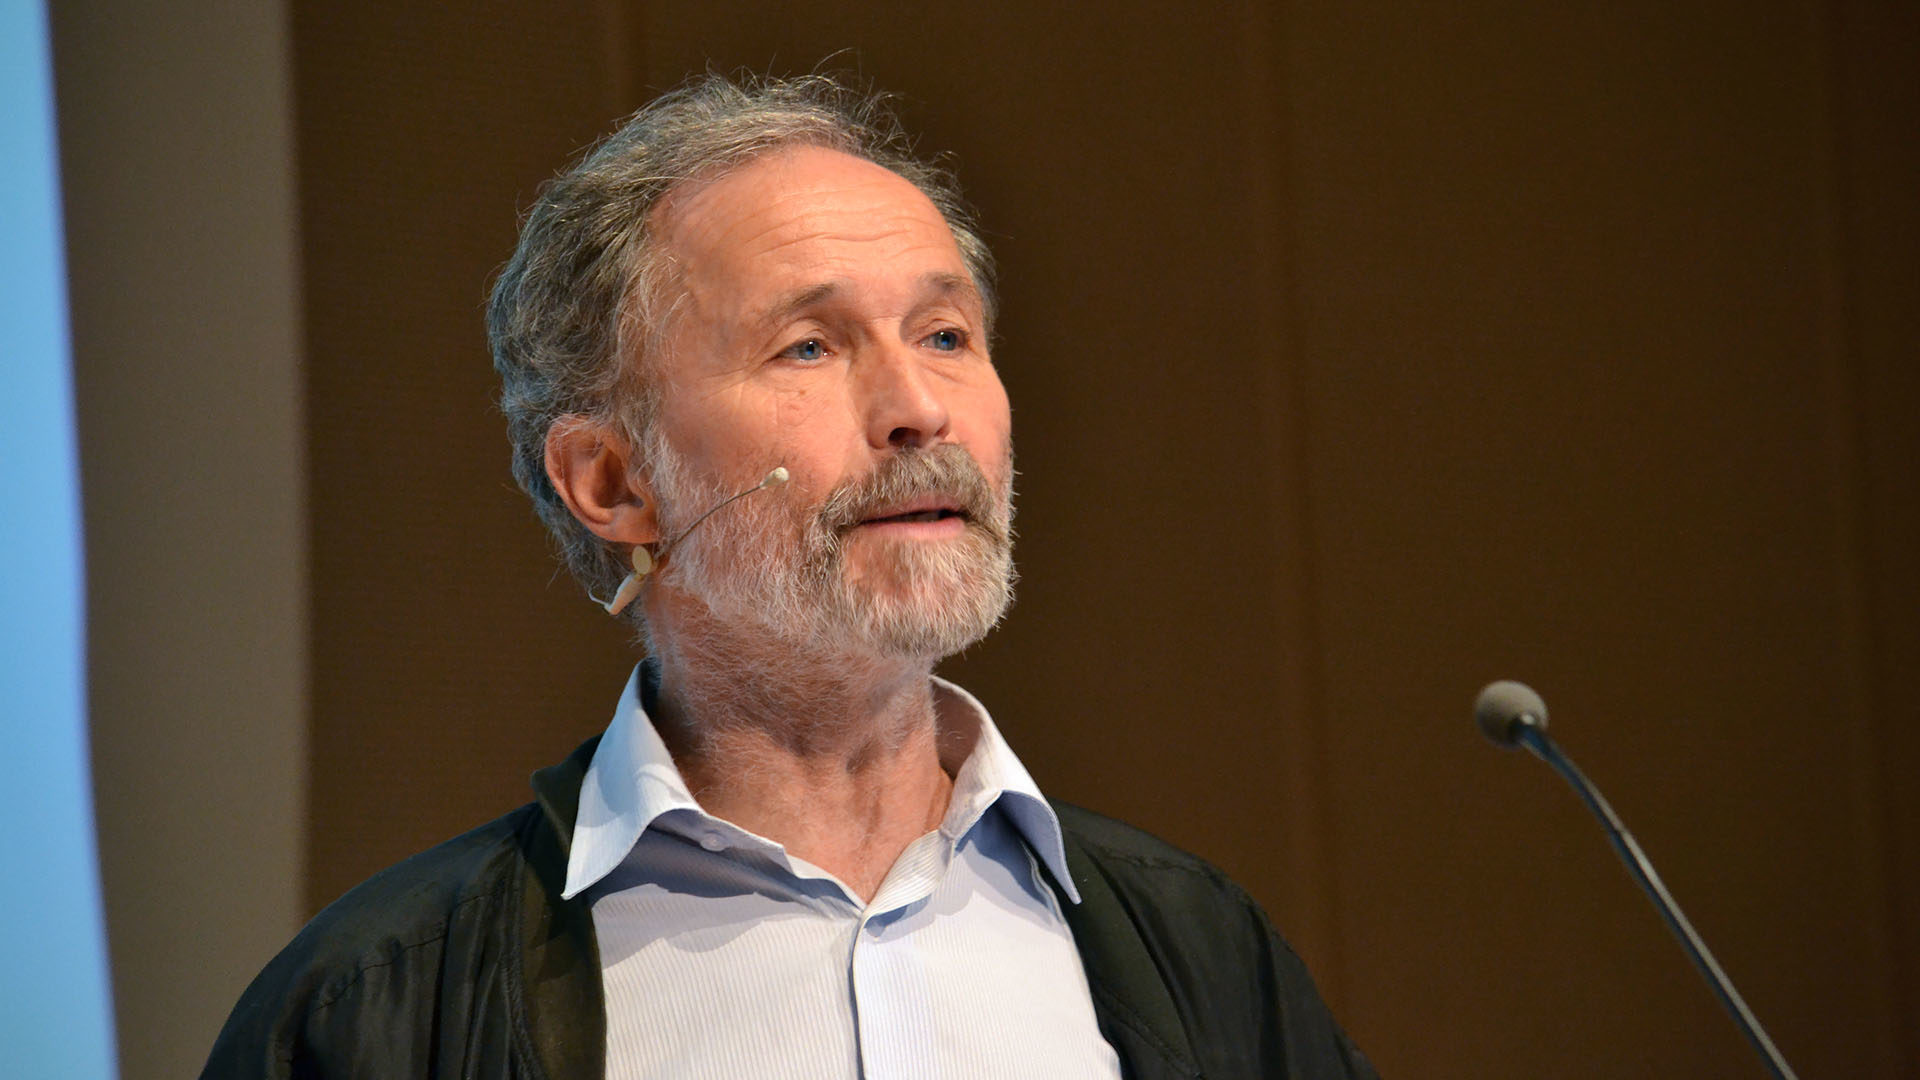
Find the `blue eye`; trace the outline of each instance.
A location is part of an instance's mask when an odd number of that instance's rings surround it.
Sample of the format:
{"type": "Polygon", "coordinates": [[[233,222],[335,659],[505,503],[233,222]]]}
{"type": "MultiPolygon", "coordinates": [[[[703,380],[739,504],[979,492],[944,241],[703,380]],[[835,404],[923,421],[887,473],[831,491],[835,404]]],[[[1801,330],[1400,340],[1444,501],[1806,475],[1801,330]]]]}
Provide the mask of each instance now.
{"type": "Polygon", "coordinates": [[[820,359],[825,355],[825,346],[818,338],[809,338],[791,345],[781,352],[781,357],[804,361],[812,361],[820,359]]]}
{"type": "Polygon", "coordinates": [[[951,352],[960,350],[965,340],[962,332],[954,329],[944,329],[932,333],[926,340],[935,350],[951,352]]]}

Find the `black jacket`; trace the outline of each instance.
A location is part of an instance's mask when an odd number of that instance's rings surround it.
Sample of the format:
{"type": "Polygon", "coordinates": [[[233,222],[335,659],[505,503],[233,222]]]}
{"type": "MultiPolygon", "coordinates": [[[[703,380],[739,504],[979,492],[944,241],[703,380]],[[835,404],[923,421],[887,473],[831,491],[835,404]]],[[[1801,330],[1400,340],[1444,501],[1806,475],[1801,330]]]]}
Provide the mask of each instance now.
{"type": "MultiPolygon", "coordinates": [[[[560,900],[580,786],[597,739],[533,778],[538,801],[378,874],[325,909],[260,974],[239,1001],[216,1043],[202,1079],[463,1077],[599,1080],[604,1074],[604,1004],[594,925],[584,900],[560,900]]],[[[1375,1074],[1332,1020],[1298,957],[1275,933],[1261,909],[1218,870],[1127,825],[1059,803],[1068,864],[1083,903],[1062,905],[1085,966],[1100,1027],[1130,1078],[1372,1078],[1375,1074]]]]}

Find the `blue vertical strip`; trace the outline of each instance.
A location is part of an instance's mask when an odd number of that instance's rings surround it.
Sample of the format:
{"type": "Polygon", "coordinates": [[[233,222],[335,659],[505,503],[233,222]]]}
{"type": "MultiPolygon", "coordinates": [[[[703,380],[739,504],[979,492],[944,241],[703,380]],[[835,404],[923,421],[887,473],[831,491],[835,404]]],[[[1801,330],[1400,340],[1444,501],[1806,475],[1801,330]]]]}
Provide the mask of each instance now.
{"type": "Polygon", "coordinates": [[[0,872],[0,1074],[56,1080],[115,1077],[115,1056],[107,958],[94,833],[86,721],[82,531],[48,25],[43,0],[0,0],[0,644],[0,786],[12,808],[0,872]]]}

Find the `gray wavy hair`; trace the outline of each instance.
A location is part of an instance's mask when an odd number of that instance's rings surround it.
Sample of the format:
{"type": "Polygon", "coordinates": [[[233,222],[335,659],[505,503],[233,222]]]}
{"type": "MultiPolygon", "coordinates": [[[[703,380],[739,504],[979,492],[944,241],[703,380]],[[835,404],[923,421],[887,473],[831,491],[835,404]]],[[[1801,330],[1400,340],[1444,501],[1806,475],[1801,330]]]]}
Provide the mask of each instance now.
{"type": "Polygon", "coordinates": [[[591,595],[610,595],[629,572],[625,559],[573,517],[545,474],[545,443],[555,424],[588,422],[610,427],[645,461],[658,402],[650,372],[675,305],[670,267],[654,237],[654,207],[680,183],[717,179],[770,152],[802,145],[837,150],[878,164],[914,184],[944,216],[984,303],[989,335],[995,309],[992,260],[952,175],[943,165],[919,159],[884,95],[846,85],[830,76],[732,78],[710,73],[654,100],[542,189],[523,224],[516,249],[494,283],[487,311],[487,330],[512,446],[512,472],[555,539],[570,571],[591,595]]]}

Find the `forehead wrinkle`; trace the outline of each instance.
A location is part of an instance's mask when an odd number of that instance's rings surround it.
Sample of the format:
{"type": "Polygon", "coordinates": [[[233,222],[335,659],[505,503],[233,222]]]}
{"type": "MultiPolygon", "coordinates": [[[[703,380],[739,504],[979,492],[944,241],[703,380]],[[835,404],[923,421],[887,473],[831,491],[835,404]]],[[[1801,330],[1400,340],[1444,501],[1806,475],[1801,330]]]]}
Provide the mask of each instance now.
{"type": "MultiPolygon", "coordinates": [[[[821,200],[830,193],[809,190],[783,193],[780,202],[789,205],[760,204],[733,219],[733,225],[713,238],[728,242],[736,250],[768,254],[798,244],[818,241],[854,245],[876,243],[898,238],[910,244],[951,240],[951,231],[932,205],[887,205],[885,196],[877,193],[871,198],[837,202],[821,200]]],[[[712,242],[706,246],[717,250],[723,245],[712,242]]],[[[847,188],[847,192],[859,192],[868,188],[847,188]]]]}
{"type": "Polygon", "coordinates": [[[682,241],[711,252],[750,248],[771,233],[792,228],[798,235],[774,248],[799,240],[818,238],[852,241],[875,240],[938,222],[942,232],[951,232],[937,209],[910,181],[867,161],[874,174],[832,181],[810,181],[811,175],[793,167],[790,155],[783,154],[669,199],[657,211],[682,241]],[[904,194],[925,206],[891,206],[891,228],[868,231],[845,227],[847,218],[865,225],[872,208],[904,194]],[[758,189],[745,213],[723,213],[717,205],[747,197],[736,189],[742,180],[758,189]],[[922,208],[932,215],[923,221],[922,208]],[[758,175],[761,168],[773,175],[758,175]]]}
{"type": "Polygon", "coordinates": [[[840,281],[828,281],[801,288],[791,292],[764,308],[748,325],[754,328],[772,328],[787,321],[795,315],[806,309],[832,299],[845,288],[840,281]]]}
{"type": "MultiPolygon", "coordinates": [[[[933,226],[950,239],[951,231],[940,212],[913,183],[882,167],[853,157],[846,160],[867,170],[850,177],[819,176],[815,171],[799,168],[793,160],[805,150],[781,154],[670,197],[657,211],[679,240],[712,253],[752,247],[769,234],[791,228],[799,239],[817,238],[850,241],[877,240],[896,233],[910,233],[933,226]],[[885,224],[877,230],[870,226],[874,207],[886,207],[885,224]],[[723,206],[749,200],[744,212],[725,213],[723,206]]],[[[832,151],[815,151],[845,157],[832,151]]]]}
{"type": "MultiPolygon", "coordinates": [[[[833,228],[837,225],[867,224],[852,210],[824,209],[802,218],[764,222],[764,215],[756,213],[719,222],[719,230],[694,241],[682,259],[688,285],[694,285],[704,269],[725,274],[729,265],[743,276],[759,276],[769,272],[794,276],[853,258],[860,259],[859,247],[885,243],[888,258],[908,258],[917,250],[957,251],[942,220],[937,230],[910,214],[901,214],[895,226],[861,230],[833,228]],[[856,219],[852,221],[818,220],[835,217],[856,219]],[[743,230],[756,225],[761,226],[749,234],[743,230]]],[[[796,305],[777,300],[763,311],[776,311],[796,305]]]]}
{"type": "MultiPolygon", "coordinates": [[[[810,271],[834,274],[830,279],[806,282],[783,292],[764,305],[746,313],[740,324],[746,330],[769,329],[812,307],[844,297],[852,291],[855,280],[838,273],[845,269],[838,253],[809,253],[810,258],[785,260],[781,273],[801,277],[810,271]]],[[[915,281],[913,304],[918,307],[942,298],[979,304],[978,289],[969,275],[951,270],[935,269],[922,272],[915,281]]],[[[912,238],[895,257],[905,257],[922,248],[947,249],[949,245],[935,243],[929,238],[912,238]]],[[[759,253],[760,257],[773,256],[792,245],[809,243],[816,237],[808,236],[787,241],[759,253]]],[[[880,238],[902,235],[903,229],[876,234],[880,238]]]]}

